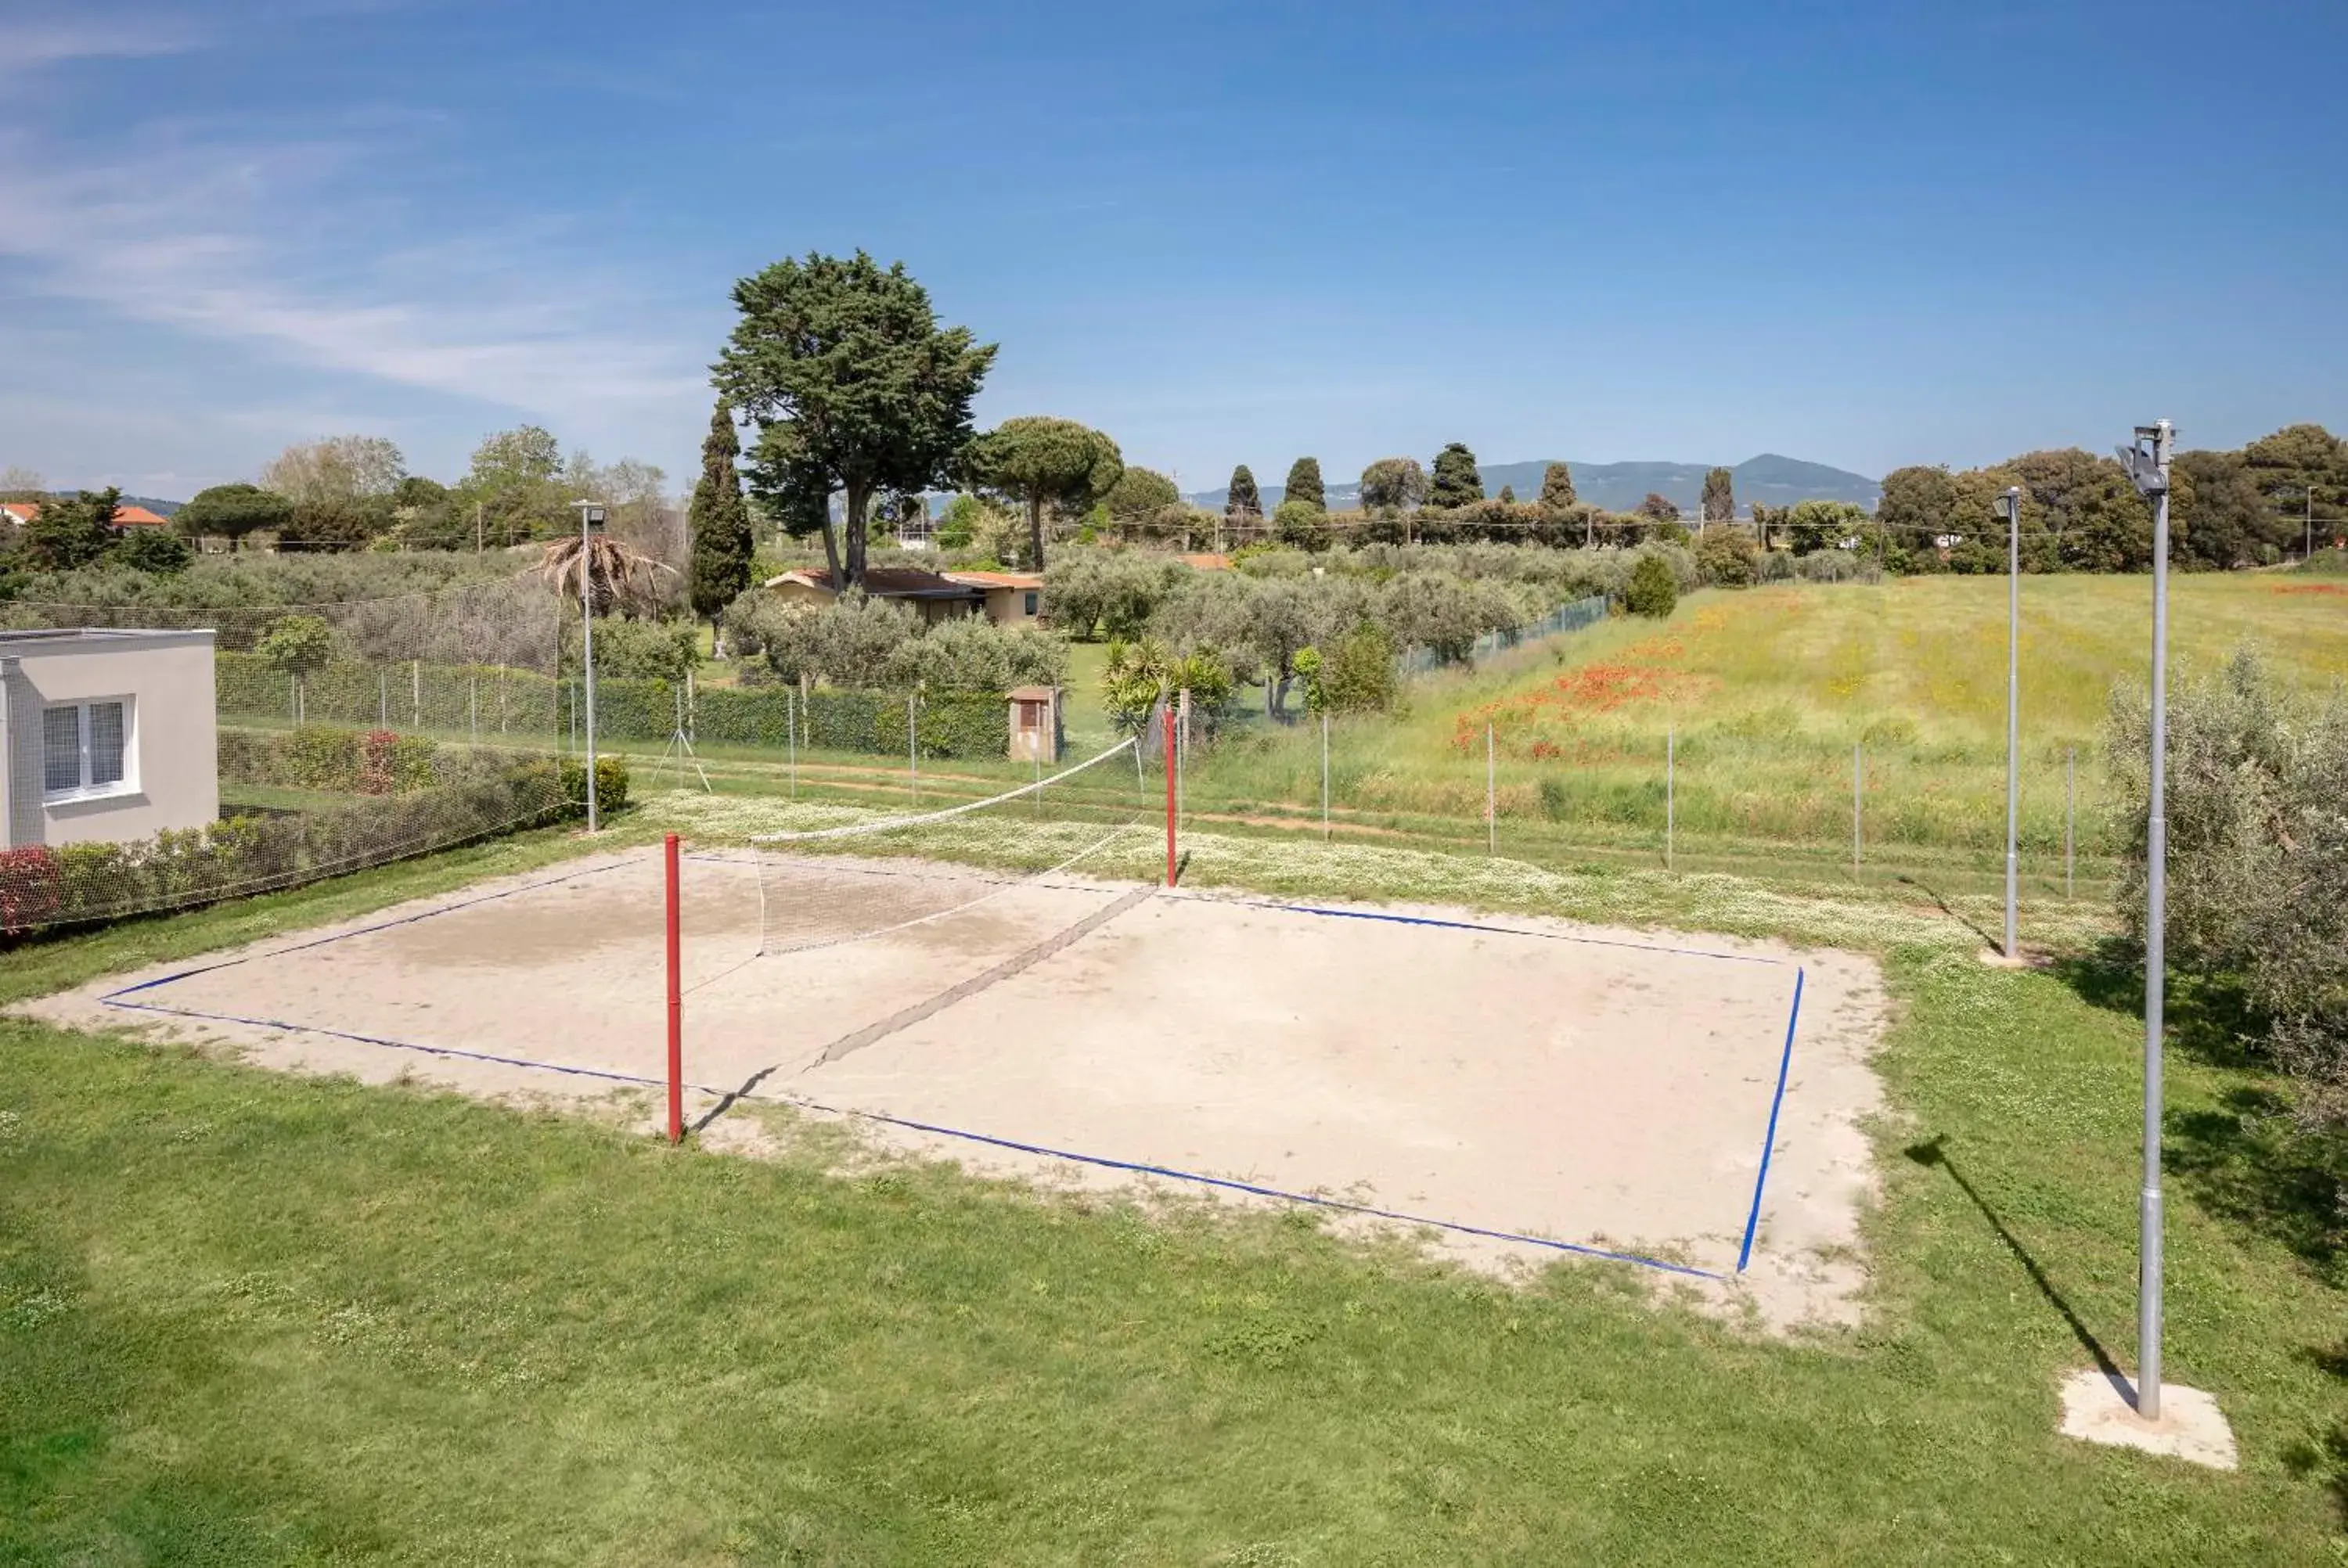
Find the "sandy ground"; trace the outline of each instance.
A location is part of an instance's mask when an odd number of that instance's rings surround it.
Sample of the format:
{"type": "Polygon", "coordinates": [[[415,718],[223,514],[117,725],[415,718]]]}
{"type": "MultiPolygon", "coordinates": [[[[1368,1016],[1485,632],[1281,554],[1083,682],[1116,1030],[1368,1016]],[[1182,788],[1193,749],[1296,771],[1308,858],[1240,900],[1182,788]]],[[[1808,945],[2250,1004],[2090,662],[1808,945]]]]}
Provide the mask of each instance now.
{"type": "MultiPolygon", "coordinates": [[[[1857,1225],[1872,1181],[1862,1122],[1880,1102],[1869,1066],[1883,1008],[1872,961],[1848,954],[1406,907],[1307,909],[1062,876],[1029,882],[929,863],[796,859],[767,864],[712,854],[685,861],[684,917],[687,1112],[720,1146],[751,1146],[744,1107],[763,1099],[844,1114],[872,1145],[1053,1184],[1248,1195],[872,1120],[874,1116],[1344,1202],[1465,1228],[1416,1233],[1476,1264],[1511,1271],[1570,1255],[1503,1233],[1677,1264],[1696,1274],[1639,1273],[1775,1327],[1853,1320],[1863,1274],[1857,1225]],[[1801,1001],[1750,1267],[1736,1274],[1799,976],[1801,1001]]],[[[664,1071],[660,865],[641,856],[583,861],[254,948],[112,979],[24,1009],[76,1027],[145,1028],[292,1070],[425,1081],[497,1098],[645,1096],[664,1071]]]]}

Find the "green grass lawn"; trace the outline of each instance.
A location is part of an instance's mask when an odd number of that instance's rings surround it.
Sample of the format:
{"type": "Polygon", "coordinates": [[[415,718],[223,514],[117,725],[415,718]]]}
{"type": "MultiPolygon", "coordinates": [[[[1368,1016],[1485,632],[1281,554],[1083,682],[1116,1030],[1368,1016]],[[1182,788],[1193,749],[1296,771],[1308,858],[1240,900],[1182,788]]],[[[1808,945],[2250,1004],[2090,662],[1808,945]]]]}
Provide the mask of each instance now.
{"type": "MultiPolygon", "coordinates": [[[[2328,1170],[2274,1118],[2275,1090],[2186,1005],[2170,1078],[2170,1378],[2216,1391],[2241,1441],[2243,1471],[2226,1476],[2054,1436],[2055,1380],[2103,1350],[2131,1363],[2137,1030],[2127,979],[2082,958],[2048,973],[1985,970],[1962,924],[1883,894],[1806,897],[1725,878],[1572,870],[1356,845],[1282,847],[1200,835],[1196,864],[1217,878],[1297,891],[1406,896],[1838,941],[1882,954],[1894,1001],[1867,1326],[1793,1343],[1754,1337],[1645,1296],[1622,1267],[1561,1266],[1522,1290],[1326,1237],[1303,1215],[1148,1217],[1113,1202],[1045,1199],[922,1166],[840,1178],[808,1156],[765,1162],[666,1147],[596,1123],[415,1090],[296,1079],[14,1020],[0,1023],[0,1560],[14,1562],[1216,1563],[2294,1563],[2338,1561],[2348,1411],[2339,1219],[2328,1170]]],[[[9,951],[0,997],[22,998],[115,969],[316,922],[575,853],[579,840],[544,833],[211,911],[9,951]]]]}

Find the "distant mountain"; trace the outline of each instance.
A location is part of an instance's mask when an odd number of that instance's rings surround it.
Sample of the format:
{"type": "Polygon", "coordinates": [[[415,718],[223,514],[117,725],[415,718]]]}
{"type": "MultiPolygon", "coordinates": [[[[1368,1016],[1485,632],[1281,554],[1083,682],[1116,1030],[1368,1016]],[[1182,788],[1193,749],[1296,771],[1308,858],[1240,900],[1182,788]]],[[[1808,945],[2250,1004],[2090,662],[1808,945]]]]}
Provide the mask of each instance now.
{"type": "MultiPolygon", "coordinates": [[[[184,502],[129,495],[118,497],[118,505],[126,507],[135,506],[143,507],[167,518],[172,517],[184,502]]],[[[50,493],[64,497],[74,497],[84,493],[77,490],[60,490],[50,493]]]]}
{"type": "MultiPolygon", "coordinates": [[[[1811,498],[1853,502],[1872,512],[1880,500],[1880,482],[1856,473],[1772,454],[1761,454],[1730,468],[1740,516],[1756,501],[1773,507],[1811,498]]],[[[1633,510],[1651,492],[1663,495],[1690,515],[1698,509],[1704,476],[1714,465],[1663,462],[1588,463],[1569,461],[1579,499],[1611,511],[1633,510]]],[[[1511,487],[1520,501],[1536,500],[1550,460],[1479,466],[1479,472],[1487,495],[1496,497],[1503,486],[1511,487]]],[[[1358,505],[1358,482],[1330,483],[1325,492],[1330,506],[1340,509],[1358,505]]],[[[1222,510],[1228,490],[1219,489],[1190,495],[1191,503],[1210,510],[1222,510]]],[[[1276,509],[1284,493],[1280,486],[1259,487],[1266,514],[1276,509]]]]}

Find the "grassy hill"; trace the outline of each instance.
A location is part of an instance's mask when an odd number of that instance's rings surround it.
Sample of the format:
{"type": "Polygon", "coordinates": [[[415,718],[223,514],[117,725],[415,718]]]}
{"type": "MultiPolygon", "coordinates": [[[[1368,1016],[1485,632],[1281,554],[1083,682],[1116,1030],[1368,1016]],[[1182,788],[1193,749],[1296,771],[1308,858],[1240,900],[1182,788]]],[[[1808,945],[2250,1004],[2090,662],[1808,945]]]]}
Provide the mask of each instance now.
{"type": "MultiPolygon", "coordinates": [[[[2001,579],[1918,578],[1869,585],[1792,585],[1691,596],[1667,623],[1626,618],[1418,684],[1405,719],[1340,726],[1334,766],[1338,815],[1367,830],[1434,832],[1446,818],[1481,835],[1487,724],[1495,733],[1500,841],[1524,855],[1606,845],[1661,852],[1667,732],[1673,739],[1678,847],[1765,861],[1798,848],[1825,865],[1849,864],[1853,746],[1862,747],[1868,855],[1990,874],[2003,839],[2005,587],[2001,579]]],[[[2066,762],[2075,754],[2079,853],[2100,863],[2106,835],[2101,734],[2113,682],[2143,678],[2148,666],[2148,579],[2070,576],[2025,579],[2023,649],[2024,851],[2037,876],[2057,876],[2065,825],[2066,762]]],[[[2172,660],[2178,678],[2215,669],[2240,645],[2257,644],[2291,681],[2318,690],[2348,677],[2348,591],[2293,573],[2182,576],[2173,580],[2172,660]]],[[[1320,768],[1317,733],[1282,733],[1200,769],[1192,801],[1298,802],[1317,821],[1320,768]]]]}

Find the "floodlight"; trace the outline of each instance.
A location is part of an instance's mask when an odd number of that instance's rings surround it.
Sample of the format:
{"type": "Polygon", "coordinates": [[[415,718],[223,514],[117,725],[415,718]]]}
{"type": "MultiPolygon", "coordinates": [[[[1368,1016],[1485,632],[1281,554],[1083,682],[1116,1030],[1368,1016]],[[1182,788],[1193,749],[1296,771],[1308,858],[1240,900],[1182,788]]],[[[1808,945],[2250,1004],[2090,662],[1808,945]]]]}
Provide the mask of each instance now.
{"type": "Polygon", "coordinates": [[[2116,455],[2140,493],[2149,498],[2167,494],[2170,486],[2167,473],[2173,437],[2171,427],[2165,422],[2157,425],[2136,427],[2134,444],[2116,448],[2116,455]]]}

